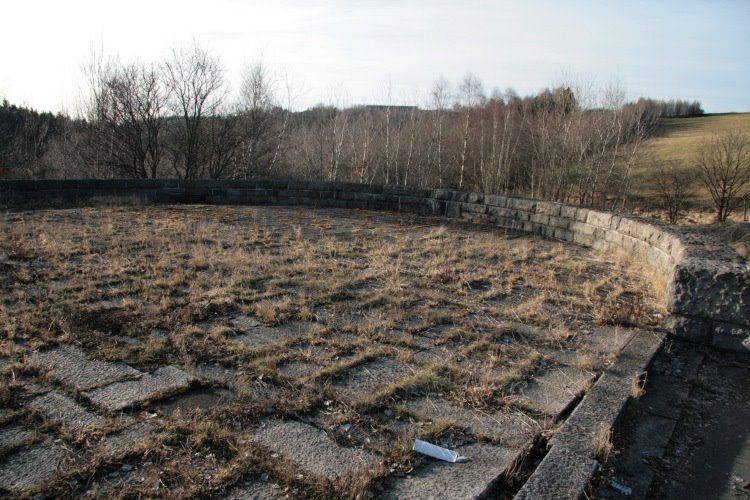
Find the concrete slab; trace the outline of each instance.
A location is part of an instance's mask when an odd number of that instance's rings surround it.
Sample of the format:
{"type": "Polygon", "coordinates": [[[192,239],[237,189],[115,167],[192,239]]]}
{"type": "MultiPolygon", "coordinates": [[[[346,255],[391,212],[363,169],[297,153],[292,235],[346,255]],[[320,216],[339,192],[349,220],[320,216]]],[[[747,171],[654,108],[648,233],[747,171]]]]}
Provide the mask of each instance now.
{"type": "Polygon", "coordinates": [[[175,366],[168,366],[157,369],[152,374],[145,374],[137,380],[115,383],[84,393],[87,398],[98,407],[109,412],[116,412],[135,405],[140,404],[187,389],[194,380],[194,378],[175,366]]]}
{"type": "Polygon", "coordinates": [[[332,385],[333,389],[344,397],[350,399],[358,399],[371,395],[378,390],[382,389],[404,377],[414,374],[415,370],[412,366],[389,357],[380,357],[353,367],[338,376],[338,380],[332,385]]]}
{"type": "Polygon", "coordinates": [[[185,393],[174,396],[158,401],[153,405],[153,409],[162,413],[175,415],[180,414],[184,415],[192,411],[200,409],[208,409],[227,405],[232,403],[235,399],[234,393],[228,390],[221,388],[200,388],[185,393]]]}
{"type": "Polygon", "coordinates": [[[62,446],[52,443],[45,443],[20,450],[8,457],[0,466],[0,487],[15,493],[21,493],[58,477],[65,465],[66,460],[70,457],[69,452],[62,446]]]}
{"type": "Polygon", "coordinates": [[[285,421],[274,419],[262,421],[261,427],[248,438],[253,442],[266,446],[272,451],[297,464],[303,472],[331,480],[346,479],[368,474],[368,471],[377,467],[380,461],[380,457],[363,449],[353,448],[347,448],[337,445],[325,432],[305,423],[291,420],[285,421]]]}
{"type": "Polygon", "coordinates": [[[80,405],[70,397],[55,391],[33,398],[29,403],[29,408],[36,410],[44,414],[46,418],[53,422],[61,425],[66,431],[78,431],[87,426],[101,424],[104,420],[104,418],[89,411],[80,405]]]}
{"type": "Polygon", "coordinates": [[[489,493],[495,481],[506,471],[510,469],[518,456],[519,450],[481,443],[476,443],[454,449],[471,461],[463,463],[450,463],[425,457],[425,464],[412,472],[410,477],[397,479],[390,485],[384,497],[390,500],[401,499],[469,499],[478,498],[489,493]]]}
{"type": "Polygon", "coordinates": [[[278,500],[288,498],[287,494],[277,485],[266,482],[249,482],[234,488],[227,493],[225,500],[278,500]]]}
{"type": "Polygon", "coordinates": [[[95,449],[95,452],[105,457],[115,457],[124,453],[144,442],[149,439],[158,428],[157,423],[152,420],[138,422],[116,433],[106,436],[100,440],[95,449]]]}
{"type": "Polygon", "coordinates": [[[488,413],[473,409],[464,408],[441,398],[424,397],[407,402],[405,406],[409,411],[426,420],[453,420],[457,426],[470,429],[477,438],[484,438],[511,448],[519,448],[529,444],[534,437],[542,430],[541,425],[530,417],[518,411],[488,413]]]}
{"type": "Polygon", "coordinates": [[[115,382],[141,377],[141,372],[123,363],[115,363],[90,359],[80,350],[70,345],[61,345],[45,351],[40,352],[33,358],[42,368],[50,370],[55,378],[64,384],[80,391],[88,390],[115,382]]]}
{"type": "Polygon", "coordinates": [[[594,373],[571,367],[552,367],[533,378],[521,392],[522,398],[519,402],[522,406],[532,411],[545,414],[557,420],[564,411],[581,395],[594,379],[594,373]]]}
{"type": "Polygon", "coordinates": [[[34,432],[21,425],[15,423],[0,427],[0,455],[3,455],[32,441],[34,437],[34,432]]]}
{"type": "Polygon", "coordinates": [[[590,334],[581,334],[578,338],[586,347],[595,352],[603,354],[615,354],[622,350],[624,346],[628,343],[637,331],[637,329],[626,328],[614,326],[615,327],[603,327],[595,328],[590,334]]]}
{"type": "Polygon", "coordinates": [[[584,497],[585,490],[590,480],[598,469],[598,462],[592,458],[579,454],[574,451],[564,447],[553,447],[537,468],[532,476],[515,496],[513,500],[557,500],[566,499],[575,500],[584,497]]]}
{"type": "Polygon", "coordinates": [[[274,327],[260,326],[248,329],[242,334],[229,338],[230,341],[243,344],[257,348],[265,348],[281,342],[301,338],[305,333],[299,328],[291,327],[285,325],[274,327]]]}
{"type": "Polygon", "coordinates": [[[250,316],[243,315],[232,318],[229,322],[230,326],[234,329],[240,331],[245,332],[253,328],[264,326],[262,323],[250,316]]]}
{"type": "Polygon", "coordinates": [[[551,449],[517,495],[516,499],[539,499],[580,498],[598,467],[596,459],[595,435],[603,429],[612,429],[629,398],[632,378],[645,371],[663,342],[664,334],[638,330],[625,346],[616,360],[599,379],[566,421],[561,429],[549,442],[551,449]]]}
{"type": "Polygon", "coordinates": [[[299,360],[294,360],[282,364],[277,367],[278,372],[287,377],[294,378],[301,378],[310,376],[321,368],[319,365],[307,361],[299,360]]]}

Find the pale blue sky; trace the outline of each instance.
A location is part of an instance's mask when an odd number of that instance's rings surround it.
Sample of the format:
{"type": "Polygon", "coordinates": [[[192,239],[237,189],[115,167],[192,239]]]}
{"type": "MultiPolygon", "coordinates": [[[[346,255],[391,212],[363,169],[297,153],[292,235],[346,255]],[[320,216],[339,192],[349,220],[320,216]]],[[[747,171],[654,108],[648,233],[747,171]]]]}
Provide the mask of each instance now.
{"type": "Polygon", "coordinates": [[[296,90],[295,108],[336,100],[340,105],[384,102],[389,81],[395,102],[424,105],[433,82],[441,75],[456,84],[467,71],[479,77],[487,91],[513,86],[522,96],[568,80],[601,86],[616,80],[626,89],[628,97],[676,98],[701,101],[708,112],[750,111],[750,0],[698,1],[485,1],[351,1],[131,0],[127,1],[77,0],[23,0],[3,5],[4,28],[0,33],[0,96],[43,110],[74,112],[81,77],[79,67],[88,60],[92,47],[126,61],[163,59],[171,48],[197,41],[221,58],[228,80],[236,86],[244,66],[261,57],[277,71],[288,74],[296,90]]]}

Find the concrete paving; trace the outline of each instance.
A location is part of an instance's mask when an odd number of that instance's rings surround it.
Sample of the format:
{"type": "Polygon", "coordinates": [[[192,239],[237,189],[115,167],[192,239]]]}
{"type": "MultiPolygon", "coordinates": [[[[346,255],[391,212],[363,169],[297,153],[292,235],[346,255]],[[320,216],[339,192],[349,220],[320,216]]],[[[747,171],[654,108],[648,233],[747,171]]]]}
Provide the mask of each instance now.
{"type": "MultiPolygon", "coordinates": [[[[425,427],[436,423],[460,430],[461,439],[448,442],[448,446],[471,459],[467,463],[451,464],[416,455],[412,472],[394,475],[377,486],[381,497],[398,498],[471,498],[492,494],[505,477],[514,472],[541,434],[553,428],[557,419],[585,392],[585,397],[550,442],[551,449],[519,494],[519,498],[571,498],[582,491],[599,465],[591,443],[593,434],[603,424],[612,425],[628,398],[633,377],[642,372],[663,338],[646,332],[609,330],[610,337],[587,343],[591,350],[609,353],[614,345],[623,348],[616,360],[590,390],[595,373],[575,367],[549,363],[519,387],[516,406],[493,411],[462,404],[439,393],[407,398],[402,404],[409,418],[398,417],[386,409],[381,430],[356,424],[343,428],[328,412],[304,422],[294,418],[266,418],[246,435],[245,441],[268,450],[271,460],[297,468],[299,475],[334,485],[357,484],[388,467],[382,454],[389,446],[388,433],[409,440],[421,436],[425,427]]],[[[94,360],[74,347],[60,346],[39,354],[37,362],[70,391],[93,387],[79,393],[88,407],[75,399],[74,395],[57,389],[32,397],[26,406],[68,432],[100,426],[111,415],[139,407],[170,418],[231,403],[239,396],[241,373],[208,363],[190,367],[192,374],[171,364],[147,374],[123,364],[94,360]],[[199,379],[209,386],[189,390],[199,379]]],[[[32,491],[71,469],[71,457],[66,448],[17,424],[6,424],[0,430],[0,487],[13,492],[32,491]],[[29,444],[38,438],[47,439],[40,444],[29,444]]],[[[343,369],[332,376],[329,390],[344,402],[358,402],[417,373],[419,366],[386,355],[343,369]]],[[[90,452],[110,462],[150,444],[166,422],[133,413],[125,416],[125,426],[94,441],[90,452]]],[[[323,345],[299,347],[305,358],[280,363],[275,369],[296,384],[336,361],[323,345]]],[[[267,327],[247,316],[232,321],[240,336],[257,334],[261,345],[271,346],[301,332],[299,328],[267,327]]],[[[234,498],[278,498],[281,493],[272,481],[251,481],[230,491],[234,498]]],[[[418,344],[400,343],[397,349],[424,350],[423,344],[434,341],[427,333],[418,344]]],[[[542,330],[527,327],[521,335],[549,336],[542,330]]],[[[104,482],[97,491],[109,491],[109,482],[104,482]]],[[[273,390],[266,395],[272,403],[273,390]]]]}

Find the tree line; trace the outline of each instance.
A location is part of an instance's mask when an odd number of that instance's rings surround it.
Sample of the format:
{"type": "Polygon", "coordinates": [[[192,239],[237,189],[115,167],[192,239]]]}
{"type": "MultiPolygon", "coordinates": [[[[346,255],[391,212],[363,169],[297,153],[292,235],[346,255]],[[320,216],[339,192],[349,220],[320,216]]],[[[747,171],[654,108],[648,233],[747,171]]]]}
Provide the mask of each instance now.
{"type": "Polygon", "coordinates": [[[470,73],[454,84],[441,77],[433,84],[424,107],[396,105],[389,94],[383,104],[342,107],[336,104],[320,104],[300,112],[291,111],[292,93],[286,80],[276,78],[262,62],[248,67],[237,90],[232,94],[218,58],[199,46],[175,50],[160,64],[93,60],[85,69],[87,88],[79,116],[51,115],[4,103],[0,116],[0,176],[9,178],[85,177],[92,178],[229,178],[234,179],[287,178],[446,187],[516,195],[608,207],[626,203],[632,167],[643,140],[659,131],[659,117],[701,112],[699,102],[642,100],[627,102],[622,88],[612,84],[593,94],[564,84],[523,98],[512,90],[486,92],[480,80],[470,73]]]}

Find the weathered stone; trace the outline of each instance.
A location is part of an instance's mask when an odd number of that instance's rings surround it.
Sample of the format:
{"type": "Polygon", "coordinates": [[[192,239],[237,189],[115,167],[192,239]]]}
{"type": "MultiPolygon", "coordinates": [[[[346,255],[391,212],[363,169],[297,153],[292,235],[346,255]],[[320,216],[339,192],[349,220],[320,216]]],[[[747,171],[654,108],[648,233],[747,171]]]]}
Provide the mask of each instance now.
{"type": "Polygon", "coordinates": [[[6,458],[4,462],[0,464],[0,487],[18,493],[25,491],[43,484],[56,478],[64,468],[66,459],[69,458],[69,454],[63,446],[51,443],[46,443],[20,450],[6,458]]]}
{"type": "Polygon", "coordinates": [[[530,417],[521,412],[516,411],[488,413],[460,407],[441,398],[424,397],[407,402],[405,406],[407,410],[426,420],[447,420],[455,422],[457,426],[470,429],[475,435],[512,448],[518,448],[528,445],[531,441],[542,429],[541,425],[530,417]]]}
{"type": "Polygon", "coordinates": [[[554,367],[533,378],[522,392],[523,398],[520,404],[533,411],[546,414],[557,420],[562,413],[581,395],[595,377],[594,373],[571,367],[554,367]]]}
{"type": "Polygon", "coordinates": [[[553,447],[514,498],[516,500],[541,500],[578,499],[582,497],[589,482],[598,469],[598,464],[595,460],[564,447],[553,447]]]}
{"type": "Polygon", "coordinates": [[[468,458],[469,462],[459,463],[449,463],[425,457],[425,463],[412,472],[409,477],[396,479],[390,486],[383,497],[389,499],[436,499],[440,498],[461,499],[472,499],[481,497],[489,493],[497,479],[505,472],[511,469],[519,454],[519,450],[490,445],[482,443],[478,443],[460,447],[453,450],[468,458]]]}
{"type": "Polygon", "coordinates": [[[36,397],[29,402],[29,408],[42,412],[51,421],[59,424],[65,429],[69,431],[76,431],[80,430],[86,426],[100,424],[104,419],[100,416],[95,414],[87,410],[66,395],[54,391],[43,395],[36,397]]]}
{"type": "Polygon", "coordinates": [[[92,360],[86,357],[83,352],[76,348],[68,345],[61,345],[52,349],[39,352],[35,360],[41,367],[50,370],[54,376],[64,384],[72,387],[80,391],[88,390],[111,383],[140,377],[142,373],[127,365],[97,360],[92,360]]]}
{"type": "Polygon", "coordinates": [[[0,427],[0,456],[10,451],[30,442],[34,437],[34,433],[26,428],[18,424],[11,424],[0,427]]]}
{"type": "Polygon", "coordinates": [[[249,437],[251,441],[263,445],[284,458],[297,464],[304,473],[312,474],[330,480],[345,480],[368,474],[369,471],[377,467],[380,461],[380,457],[362,449],[348,448],[337,445],[325,432],[310,425],[293,420],[285,421],[273,419],[263,421],[260,429],[249,437]]]}
{"type": "Polygon", "coordinates": [[[95,405],[110,412],[114,412],[186,389],[194,381],[193,377],[176,367],[172,366],[156,369],[152,374],[145,374],[138,380],[114,383],[85,393],[86,397],[95,405]]]}

